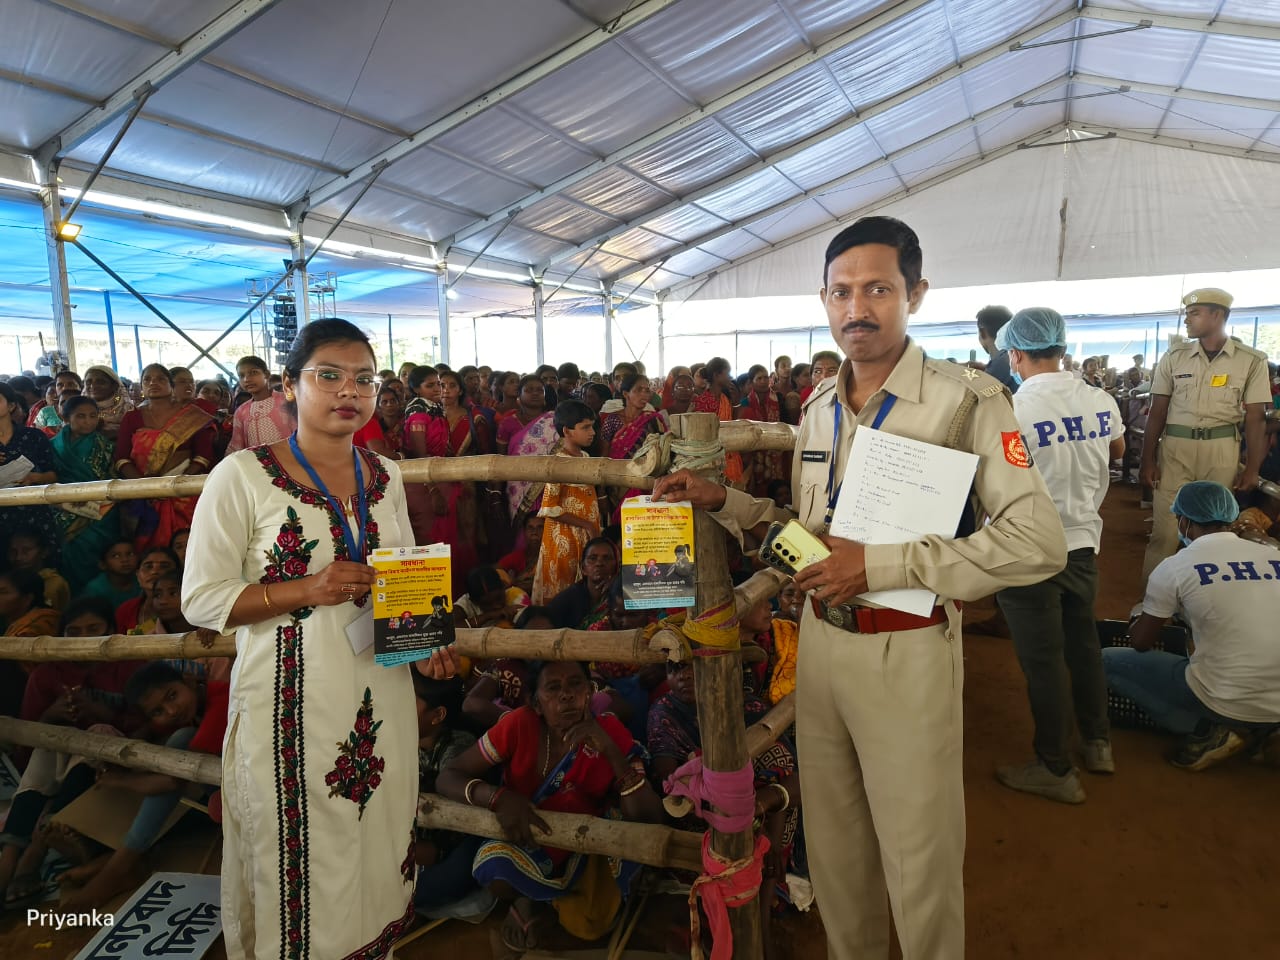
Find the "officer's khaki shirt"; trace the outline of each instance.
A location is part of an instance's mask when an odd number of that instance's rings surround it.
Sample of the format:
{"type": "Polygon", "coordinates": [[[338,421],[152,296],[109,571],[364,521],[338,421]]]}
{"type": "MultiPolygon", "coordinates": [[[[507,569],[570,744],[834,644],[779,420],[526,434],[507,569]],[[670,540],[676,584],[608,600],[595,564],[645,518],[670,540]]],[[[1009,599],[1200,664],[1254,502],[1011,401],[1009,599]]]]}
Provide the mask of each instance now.
{"type": "MultiPolygon", "coordinates": [[[[792,493],[797,517],[810,531],[822,531],[829,497],[830,457],[835,439],[835,483],[843,478],[855,428],[871,424],[889,392],[898,398],[880,428],[892,434],[944,446],[956,409],[969,394],[977,398],[954,447],[980,455],[974,485],[977,502],[991,520],[967,537],[952,540],[931,535],[913,543],[867,545],[865,556],[870,591],[904,588],[928,589],[944,599],[974,600],[1004,588],[1038,583],[1058,573],[1066,564],[1066,542],[1060,517],[1038,470],[1031,465],[1007,389],[991,377],[950,362],[930,359],[908,338],[907,349],[883,386],[855,416],[848,402],[851,365],[846,359],[837,376],[823,381],[806,402],[793,458],[792,493]],[[834,403],[843,404],[839,437],[833,438],[834,403]]],[[[763,521],[791,519],[793,515],[764,499],[754,499],[739,490],[727,489],[724,509],[711,515],[735,536],[763,521]]],[[[858,491],[845,489],[841,495],[856,496],[858,491]]]]}
{"type": "Polygon", "coordinates": [[[1221,352],[1210,362],[1198,340],[1183,341],[1171,347],[1159,361],[1154,372],[1151,394],[1170,397],[1167,423],[1195,427],[1209,427],[1240,424],[1243,419],[1242,405],[1254,403],[1272,404],[1266,355],[1228,338],[1221,352]]]}

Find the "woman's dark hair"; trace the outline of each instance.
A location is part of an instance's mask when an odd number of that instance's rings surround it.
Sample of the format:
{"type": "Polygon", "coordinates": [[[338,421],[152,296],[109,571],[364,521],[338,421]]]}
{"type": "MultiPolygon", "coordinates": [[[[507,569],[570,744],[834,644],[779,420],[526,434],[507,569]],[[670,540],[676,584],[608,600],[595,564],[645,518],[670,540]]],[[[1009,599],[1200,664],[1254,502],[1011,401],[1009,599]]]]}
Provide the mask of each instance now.
{"type": "Polygon", "coordinates": [[[766,492],[768,499],[775,499],[778,493],[784,489],[790,490],[791,484],[789,480],[781,479],[776,479],[769,482],[767,486],[766,492]]]}
{"type": "Polygon", "coordinates": [[[247,355],[239,359],[235,364],[237,371],[240,367],[245,366],[259,370],[269,376],[270,370],[265,360],[255,355],[247,355]]]}
{"type": "Polygon", "coordinates": [[[0,396],[10,405],[26,406],[25,402],[14,387],[12,387],[11,382],[0,382],[0,396]]]}
{"type": "Polygon", "coordinates": [[[415,697],[423,701],[431,709],[442,707],[446,709],[446,720],[453,721],[461,718],[463,701],[465,696],[462,678],[435,679],[424,676],[415,669],[411,673],[415,697]]]}
{"type": "Polygon", "coordinates": [[[180,373],[192,374],[194,381],[194,376],[189,368],[181,366],[177,366],[169,368],[169,372],[171,380],[176,378],[180,373]]]}
{"type": "Polygon", "coordinates": [[[157,576],[152,585],[152,591],[162,583],[175,583],[180,589],[182,582],[182,572],[178,569],[167,571],[157,576]]]}
{"type": "Polygon", "coordinates": [[[792,366],[792,377],[793,381],[801,376],[808,374],[810,370],[810,364],[801,362],[792,366]]]}
{"type": "Polygon", "coordinates": [[[411,369],[406,379],[406,385],[415,396],[423,384],[428,379],[440,376],[433,366],[426,365],[417,365],[411,369]]]}
{"type": "Polygon", "coordinates": [[[647,378],[635,373],[631,373],[623,377],[619,384],[619,389],[621,393],[627,393],[634,389],[642,381],[648,383],[647,378]]]}
{"type": "Polygon", "coordinates": [[[450,369],[439,371],[438,375],[440,380],[450,379],[454,381],[458,388],[461,394],[465,394],[465,388],[460,375],[456,372],[450,369]]]}
{"type": "Polygon", "coordinates": [[[80,617],[86,615],[93,615],[98,617],[106,623],[109,633],[114,633],[116,629],[114,605],[105,597],[97,596],[81,596],[71,601],[63,612],[59,630],[64,634],[69,624],[80,617]]]}
{"type": "Polygon", "coordinates": [[[326,318],[304,325],[299,332],[285,361],[283,369],[296,383],[303,367],[307,366],[313,354],[322,347],[331,344],[362,343],[374,359],[374,351],[366,334],[348,321],[338,318],[326,318]]]}
{"type": "Polygon", "coordinates": [[[143,666],[131,675],[125,685],[124,694],[126,701],[135,706],[139,706],[142,699],[149,691],[171,682],[183,682],[183,676],[175,667],[164,661],[153,661],[143,666]]]}
{"type": "Polygon", "coordinates": [[[540,618],[546,619],[554,623],[555,619],[553,612],[548,606],[532,605],[521,610],[515,618],[514,623],[516,629],[532,629],[526,625],[531,621],[540,618]]]}
{"type": "Polygon", "coordinates": [[[749,382],[754,379],[757,374],[761,372],[768,373],[768,369],[764,366],[759,364],[753,364],[748,370],[746,375],[748,383],[749,382]]]}
{"type": "Polygon", "coordinates": [[[24,376],[16,376],[10,378],[5,385],[8,388],[21,394],[33,394],[37,393],[36,385],[31,378],[24,376]]]}
{"type": "Polygon", "coordinates": [[[820,360],[828,360],[840,365],[842,361],[840,356],[834,351],[828,350],[823,350],[815,353],[812,359],[812,363],[815,364],[820,360]]]}
{"type": "Polygon", "coordinates": [[[124,537],[118,537],[105,545],[99,553],[99,559],[105,561],[107,554],[117,546],[121,544],[126,544],[133,548],[133,541],[124,537]]]}
{"type": "Polygon", "coordinates": [[[544,396],[545,394],[545,387],[539,377],[533,374],[526,374],[519,379],[519,392],[523,393],[524,388],[527,383],[534,382],[538,384],[540,388],[544,388],[544,396]]]}
{"type": "Polygon", "coordinates": [[[606,384],[595,381],[592,381],[587,383],[583,389],[583,394],[593,394],[600,400],[602,404],[614,398],[612,391],[606,384]]]}
{"type": "Polygon", "coordinates": [[[162,372],[172,387],[173,377],[168,368],[160,363],[152,363],[144,367],[139,378],[140,381],[146,378],[147,374],[152,371],[158,371],[162,372]]]}
{"type": "Polygon", "coordinates": [[[77,408],[84,406],[91,406],[98,411],[98,404],[90,397],[82,394],[71,397],[64,401],[59,411],[61,418],[64,422],[69,421],[72,414],[77,408]]]}
{"type": "Polygon", "coordinates": [[[54,383],[60,377],[70,377],[76,382],[78,387],[83,389],[83,381],[79,374],[72,370],[61,370],[54,378],[54,383]]]}
{"type": "Polygon", "coordinates": [[[555,409],[553,419],[554,428],[557,436],[563,438],[565,430],[574,428],[583,421],[595,422],[597,416],[587,404],[579,400],[569,399],[560,402],[555,409]]]}
{"type": "Polygon", "coordinates": [[[0,574],[0,579],[6,579],[12,584],[19,595],[24,595],[32,597],[32,607],[45,607],[45,585],[44,578],[36,571],[15,568],[0,574]]]}
{"type": "Polygon", "coordinates": [[[139,553],[138,558],[139,566],[150,556],[158,553],[163,554],[170,559],[176,568],[180,568],[181,564],[176,552],[169,547],[156,545],[145,549],[139,553]]]}
{"type": "Polygon", "coordinates": [[[483,565],[474,568],[468,572],[465,578],[468,590],[468,595],[474,603],[480,597],[494,589],[505,589],[506,585],[497,567],[493,565],[483,565]]]}
{"type": "Polygon", "coordinates": [[[580,556],[580,563],[585,560],[586,555],[595,547],[600,546],[607,546],[616,558],[617,554],[617,550],[613,541],[606,537],[600,536],[591,539],[586,543],[582,549],[580,556]]]}
{"type": "Polygon", "coordinates": [[[377,401],[380,401],[381,396],[385,394],[389,394],[396,398],[397,402],[401,399],[396,389],[385,381],[384,384],[380,388],[377,395],[377,401]]]}
{"type": "Polygon", "coordinates": [[[558,662],[575,663],[581,670],[584,676],[590,681],[591,677],[589,664],[584,661],[568,660],[564,661],[550,660],[531,660],[527,662],[528,676],[528,686],[531,701],[537,692],[542,674],[548,666],[558,662]]]}
{"type": "Polygon", "coordinates": [[[862,218],[838,233],[830,242],[825,252],[823,278],[824,288],[828,281],[829,266],[833,260],[854,247],[870,244],[881,244],[893,247],[898,251],[898,267],[906,283],[906,294],[910,293],[921,280],[923,257],[918,237],[914,231],[905,223],[892,217],[873,216],[862,218]]]}
{"type": "Polygon", "coordinates": [[[727,359],[720,357],[712,357],[705,365],[702,370],[704,378],[709,382],[713,381],[720,374],[729,372],[731,367],[727,359]]]}

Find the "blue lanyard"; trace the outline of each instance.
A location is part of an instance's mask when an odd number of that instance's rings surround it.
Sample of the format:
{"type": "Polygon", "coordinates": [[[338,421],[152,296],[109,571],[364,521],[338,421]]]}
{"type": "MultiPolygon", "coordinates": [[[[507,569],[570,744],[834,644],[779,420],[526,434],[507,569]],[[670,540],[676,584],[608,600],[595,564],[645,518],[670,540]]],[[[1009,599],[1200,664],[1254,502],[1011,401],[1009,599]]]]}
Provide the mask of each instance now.
{"type": "MultiPolygon", "coordinates": [[[[842,416],[842,405],[838,397],[834,399],[833,436],[827,488],[828,498],[824,521],[826,527],[830,526],[842,485],[835,483],[836,462],[842,416]]],[[[879,429],[896,402],[896,396],[887,392],[871,425],[871,429],[879,429]]]]}
{"type": "Polygon", "coordinates": [[[332,494],[301,451],[294,432],[289,438],[290,448],[295,458],[307,473],[316,489],[321,493],[336,518],[346,544],[349,561],[364,562],[366,557],[368,512],[366,507],[363,473],[358,453],[354,447],[352,451],[356,483],[356,521],[358,529],[358,541],[352,532],[343,506],[332,494]]]}

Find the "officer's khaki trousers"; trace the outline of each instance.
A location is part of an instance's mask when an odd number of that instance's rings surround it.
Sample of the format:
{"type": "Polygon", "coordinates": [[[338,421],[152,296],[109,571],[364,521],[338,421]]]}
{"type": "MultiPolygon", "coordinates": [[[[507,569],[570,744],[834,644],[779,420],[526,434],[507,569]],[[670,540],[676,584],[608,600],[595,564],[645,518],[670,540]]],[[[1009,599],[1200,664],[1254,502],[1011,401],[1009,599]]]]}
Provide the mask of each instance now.
{"type": "Polygon", "coordinates": [[[801,627],[797,673],[797,737],[806,840],[814,888],[833,960],[880,960],[889,956],[891,906],[904,960],[958,960],[964,953],[962,869],[965,839],[962,769],[962,707],[963,663],[958,621],[902,633],[867,635],[847,633],[825,623],[806,606],[801,627]]]}
{"type": "Polygon", "coordinates": [[[1172,555],[1178,547],[1177,520],[1169,511],[1178,490],[1185,483],[1198,480],[1214,481],[1231,488],[1239,469],[1240,445],[1238,440],[1230,437],[1208,440],[1198,440],[1166,436],[1161,439],[1158,454],[1160,473],[1159,483],[1153,494],[1153,527],[1144,559],[1143,574],[1144,581],[1161,561],[1172,555]]]}

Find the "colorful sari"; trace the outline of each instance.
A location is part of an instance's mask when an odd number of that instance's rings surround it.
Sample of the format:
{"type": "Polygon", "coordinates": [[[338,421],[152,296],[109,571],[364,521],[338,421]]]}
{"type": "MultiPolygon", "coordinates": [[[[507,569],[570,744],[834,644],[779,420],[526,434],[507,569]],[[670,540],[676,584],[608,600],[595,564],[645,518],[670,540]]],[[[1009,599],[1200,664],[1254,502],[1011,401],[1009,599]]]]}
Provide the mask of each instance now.
{"type": "MultiPolygon", "coordinates": [[[[435,513],[429,531],[429,543],[449,543],[451,548],[452,592],[456,597],[466,590],[466,574],[479,563],[477,544],[479,530],[477,504],[474,484],[470,482],[441,482],[430,485],[435,496],[444,500],[445,513],[435,513]]],[[[476,453],[476,425],[469,414],[459,419],[451,428],[443,415],[435,419],[443,426],[444,448],[443,456],[458,457],[476,453]]]]}
{"type": "MultiPolygon", "coordinates": [[[[111,501],[60,505],[54,513],[62,532],[63,548],[60,566],[77,594],[99,574],[98,563],[103,551],[120,537],[119,513],[111,501]]],[[[113,479],[117,476],[113,462],[114,445],[104,434],[95,432],[87,436],[77,437],[66,426],[50,441],[54,454],[54,467],[60,483],[84,482],[113,479]]]]}
{"type": "MultiPolygon", "coordinates": [[[[734,420],[732,404],[726,394],[709,389],[695,396],[690,407],[691,412],[704,412],[715,413],[722,422],[734,420]]],[[[730,485],[739,485],[743,479],[744,469],[741,455],[736,452],[725,452],[725,480],[730,485]]]]}
{"type": "MultiPolygon", "coordinates": [[[[558,442],[553,422],[554,412],[546,412],[527,425],[509,441],[507,456],[538,456],[552,454],[558,442]]],[[[513,527],[520,530],[525,519],[540,508],[545,484],[539,481],[507,481],[506,488],[508,510],[513,527]]]]}
{"type": "MultiPolygon", "coordinates": [[[[754,497],[763,498],[768,496],[769,485],[774,481],[780,480],[789,483],[791,470],[790,457],[779,451],[758,451],[747,455],[749,470],[748,492],[754,497]]],[[[746,419],[772,423],[781,421],[781,410],[777,395],[773,390],[768,391],[762,399],[757,391],[751,390],[742,408],[746,419]]]]}
{"type": "MultiPolygon", "coordinates": [[[[51,546],[48,562],[56,565],[59,560],[61,547],[60,529],[52,507],[43,504],[4,507],[0,512],[4,522],[0,527],[0,557],[7,558],[9,536],[15,529],[33,528],[43,542],[51,546]]],[[[32,472],[46,473],[54,470],[54,456],[50,442],[43,432],[34,428],[16,426],[9,443],[0,442],[0,466],[24,456],[32,465],[32,472]]]]}
{"type": "MultiPolygon", "coordinates": [[[[215,432],[212,415],[198,401],[187,404],[176,412],[160,429],[147,428],[142,410],[131,411],[122,421],[116,448],[116,466],[128,461],[145,477],[181,475],[191,463],[208,469],[212,461],[215,432]]],[[[171,498],[153,500],[129,501],[122,507],[125,532],[132,537],[139,552],[153,546],[168,546],[176,532],[191,528],[197,497],[171,498]]]]}
{"type": "MultiPolygon", "coordinates": [[[[547,902],[575,896],[595,900],[589,919],[581,908],[569,912],[557,904],[561,925],[578,937],[591,940],[605,933],[638,865],[552,848],[521,848],[502,840],[484,842],[474,861],[474,877],[482,886],[501,880],[531,900],[547,902]]],[[[505,714],[477,743],[481,753],[489,762],[502,768],[504,786],[529,798],[536,809],[599,816],[615,805],[616,791],[614,772],[605,757],[587,744],[570,751],[545,778],[537,768],[539,748],[544,736],[542,719],[527,705],[505,714]]],[[[615,716],[604,713],[596,719],[635,769],[644,772],[644,751],[615,716]]]]}
{"type": "Polygon", "coordinates": [[[111,399],[98,402],[101,430],[113,443],[117,436],[122,420],[125,415],[135,409],[133,402],[127,395],[117,373],[108,366],[95,365],[84,370],[84,378],[88,379],[91,374],[97,373],[113,381],[117,390],[111,399]]]}
{"type": "MultiPolygon", "coordinates": [[[[600,429],[603,444],[610,459],[629,460],[638,453],[649,435],[667,433],[669,426],[666,411],[646,411],[629,423],[625,423],[621,412],[602,415],[600,429]]],[[[611,522],[620,522],[621,501],[634,496],[643,495],[646,491],[632,487],[623,493],[611,513],[611,522]]]]}
{"type": "MultiPolygon", "coordinates": [[[[590,522],[599,530],[601,522],[595,487],[577,484],[546,483],[538,515],[546,518],[533,584],[532,603],[541,605],[578,580],[580,557],[592,534],[580,527],[557,521],[561,517],[568,515],[590,522]]],[[[569,457],[562,449],[556,449],[556,455],[569,457]]],[[[589,457],[584,451],[580,456],[589,457]]]]}

